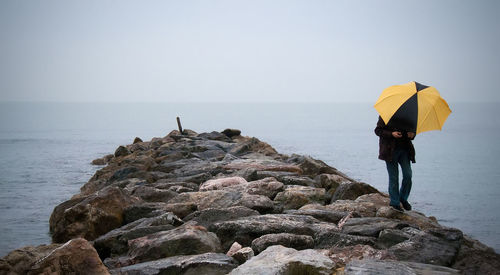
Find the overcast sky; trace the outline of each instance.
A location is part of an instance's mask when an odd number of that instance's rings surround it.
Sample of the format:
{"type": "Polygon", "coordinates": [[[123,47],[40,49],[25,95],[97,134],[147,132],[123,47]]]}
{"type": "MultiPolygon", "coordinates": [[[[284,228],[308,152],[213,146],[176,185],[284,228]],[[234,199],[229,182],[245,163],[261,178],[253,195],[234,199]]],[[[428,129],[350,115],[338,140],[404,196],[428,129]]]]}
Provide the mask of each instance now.
{"type": "Polygon", "coordinates": [[[374,102],[385,87],[415,80],[436,87],[448,101],[500,101],[497,83],[500,73],[500,1],[461,1],[455,0],[421,1],[317,1],[313,0],[217,1],[134,1],[86,0],[36,1],[0,0],[0,101],[107,101],[148,102],[209,101],[278,102],[287,101],[310,102],[340,102],[353,101],[374,102]]]}

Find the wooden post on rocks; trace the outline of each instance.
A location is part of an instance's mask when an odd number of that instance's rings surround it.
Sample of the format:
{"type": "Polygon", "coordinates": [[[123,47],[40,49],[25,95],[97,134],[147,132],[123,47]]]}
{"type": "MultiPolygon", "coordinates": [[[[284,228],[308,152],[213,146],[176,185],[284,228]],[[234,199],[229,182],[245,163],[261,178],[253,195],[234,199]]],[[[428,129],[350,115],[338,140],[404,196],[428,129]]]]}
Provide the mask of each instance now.
{"type": "Polygon", "coordinates": [[[183,134],[183,130],[181,125],[180,118],[178,117],[176,118],[177,122],[179,131],[182,136],[183,134]]]}

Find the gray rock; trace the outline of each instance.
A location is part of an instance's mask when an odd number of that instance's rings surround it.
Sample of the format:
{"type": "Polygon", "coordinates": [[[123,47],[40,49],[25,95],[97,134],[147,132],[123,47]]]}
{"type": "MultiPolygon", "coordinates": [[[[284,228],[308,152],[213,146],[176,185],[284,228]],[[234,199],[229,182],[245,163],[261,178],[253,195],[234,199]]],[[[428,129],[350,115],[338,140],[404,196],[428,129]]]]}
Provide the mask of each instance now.
{"type": "Polygon", "coordinates": [[[130,249],[128,254],[134,263],[148,261],[178,255],[188,255],[205,253],[210,252],[221,252],[220,241],[214,233],[206,231],[204,227],[196,225],[195,223],[188,223],[174,229],[166,231],[159,232],[129,241],[128,244],[130,249]]]}
{"type": "Polygon", "coordinates": [[[132,193],[132,195],[139,197],[145,201],[148,202],[167,202],[171,199],[178,195],[178,193],[168,190],[159,189],[154,187],[148,186],[138,186],[132,193]]]}
{"type": "Polygon", "coordinates": [[[407,233],[400,230],[394,229],[385,229],[380,232],[380,233],[376,243],[375,246],[376,247],[380,249],[386,249],[391,247],[392,246],[407,240],[411,237],[411,235],[407,233]]]}
{"type": "Polygon", "coordinates": [[[126,167],[118,170],[110,177],[109,182],[117,181],[121,181],[126,179],[136,177],[137,172],[141,171],[136,167],[132,166],[128,167],[126,167]]]}
{"type": "Polygon", "coordinates": [[[293,248],[298,250],[309,249],[314,247],[314,241],[312,237],[308,235],[299,235],[287,233],[281,233],[277,234],[270,234],[264,235],[258,238],[253,240],[251,246],[252,248],[257,254],[263,251],[268,247],[275,245],[281,245],[286,247],[293,248]]]}
{"type": "Polygon", "coordinates": [[[280,177],[279,181],[286,185],[297,185],[315,187],[321,188],[320,187],[317,182],[309,177],[305,176],[285,176],[287,175],[280,177]]]}
{"type": "Polygon", "coordinates": [[[360,275],[364,274],[383,275],[425,275],[429,274],[442,275],[447,275],[462,274],[459,270],[441,266],[409,262],[388,261],[368,259],[366,260],[353,260],[346,265],[344,272],[345,275],[360,275]]]}
{"type": "Polygon", "coordinates": [[[213,140],[217,140],[227,142],[232,142],[231,137],[234,135],[239,135],[239,133],[237,134],[233,133],[229,131],[225,133],[221,133],[216,131],[213,131],[209,133],[202,133],[198,134],[198,137],[200,137],[204,139],[213,140]]]}
{"type": "Polygon", "coordinates": [[[327,231],[323,232],[320,232],[314,235],[315,243],[315,249],[328,249],[336,247],[344,247],[357,245],[359,244],[364,245],[368,245],[372,246],[376,243],[376,238],[363,236],[350,235],[338,232],[332,231],[327,231]]]}
{"type": "Polygon", "coordinates": [[[323,221],[337,224],[341,219],[349,214],[348,212],[340,211],[323,210],[319,209],[297,210],[295,210],[291,209],[293,210],[288,210],[284,211],[285,214],[302,215],[306,215],[311,216],[321,221],[323,221]]]}
{"type": "Polygon", "coordinates": [[[409,226],[408,224],[397,220],[393,220],[384,218],[374,217],[365,217],[363,218],[352,218],[348,220],[345,224],[342,229],[342,233],[354,235],[366,236],[373,237],[378,237],[380,232],[385,229],[401,229],[409,226]]]}
{"type": "Polygon", "coordinates": [[[365,183],[359,182],[353,182],[349,183],[344,183],[337,187],[332,197],[331,201],[332,203],[338,200],[354,200],[360,196],[367,194],[374,193],[379,193],[379,191],[373,187],[365,183]]]}
{"type": "Polygon", "coordinates": [[[109,273],[119,275],[148,275],[171,274],[180,274],[220,275],[227,274],[237,266],[236,262],[232,258],[220,253],[204,253],[204,254],[184,256],[176,256],[164,258],[159,260],[146,262],[128,266],[111,270],[109,273]]]}
{"type": "Polygon", "coordinates": [[[299,251],[292,248],[287,248],[280,245],[269,247],[258,255],[252,258],[229,273],[232,275],[283,275],[290,274],[327,275],[332,274],[334,264],[329,258],[314,250],[310,249],[299,251]]]}
{"type": "Polygon", "coordinates": [[[215,223],[225,221],[237,219],[243,217],[259,215],[259,212],[243,206],[233,206],[235,207],[221,208],[209,208],[194,212],[184,218],[184,221],[196,221],[198,224],[207,228],[211,225],[215,223]]]}
{"type": "Polygon", "coordinates": [[[396,256],[398,260],[446,266],[451,266],[453,263],[459,250],[463,236],[460,231],[449,229],[435,229],[434,232],[429,233],[412,228],[405,228],[403,231],[411,235],[410,239],[390,247],[389,250],[391,252],[396,256]],[[442,237],[436,237],[440,235],[442,237]]]}
{"type": "Polygon", "coordinates": [[[315,177],[320,174],[336,174],[340,173],[335,168],[331,167],[322,161],[314,159],[308,156],[292,155],[292,157],[288,159],[288,162],[291,162],[299,164],[299,167],[303,170],[303,174],[315,177]]]}
{"type": "Polygon", "coordinates": [[[495,252],[492,248],[485,245],[476,240],[472,239],[468,236],[464,236],[464,239],[454,263],[452,267],[463,271],[466,275],[483,274],[497,274],[500,269],[500,255],[495,252]]]}
{"type": "Polygon", "coordinates": [[[108,257],[127,253],[128,249],[128,241],[154,233],[173,229],[177,226],[183,224],[183,221],[171,213],[166,213],[156,217],[140,219],[134,222],[113,230],[94,240],[93,244],[99,255],[103,259],[108,257]]]}
{"type": "Polygon", "coordinates": [[[235,241],[245,246],[250,246],[253,239],[267,234],[286,233],[314,236],[316,233],[336,229],[331,224],[323,223],[309,216],[281,214],[268,214],[264,215],[252,216],[244,217],[239,219],[212,224],[209,228],[210,231],[215,232],[222,242],[223,248],[227,249],[235,241]]]}

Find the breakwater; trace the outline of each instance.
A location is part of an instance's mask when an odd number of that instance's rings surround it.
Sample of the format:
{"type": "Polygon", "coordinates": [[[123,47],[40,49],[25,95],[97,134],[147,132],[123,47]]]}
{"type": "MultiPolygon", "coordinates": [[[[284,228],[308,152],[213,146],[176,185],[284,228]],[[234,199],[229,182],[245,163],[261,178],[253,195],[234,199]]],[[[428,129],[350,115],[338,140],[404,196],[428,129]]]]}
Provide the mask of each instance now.
{"type": "Polygon", "coordinates": [[[389,209],[387,196],[368,184],[352,180],[340,171],[308,156],[280,154],[269,145],[255,138],[242,136],[238,130],[227,129],[223,131],[199,134],[189,130],[173,131],[164,137],[144,142],[138,138],[132,144],[118,147],[114,154],[95,160],[95,165],[104,165],[81,189],[80,193],[55,208],[50,219],[50,227],[54,244],[15,250],[1,260],[0,271],[38,274],[49,271],[63,274],[77,271],[89,274],[157,274],[170,272],[174,274],[298,274],[351,274],[360,270],[368,272],[381,269],[410,270],[455,274],[459,272],[489,274],[499,269],[499,256],[490,248],[464,235],[460,230],[439,225],[436,219],[415,211],[400,213],[389,209]]]}

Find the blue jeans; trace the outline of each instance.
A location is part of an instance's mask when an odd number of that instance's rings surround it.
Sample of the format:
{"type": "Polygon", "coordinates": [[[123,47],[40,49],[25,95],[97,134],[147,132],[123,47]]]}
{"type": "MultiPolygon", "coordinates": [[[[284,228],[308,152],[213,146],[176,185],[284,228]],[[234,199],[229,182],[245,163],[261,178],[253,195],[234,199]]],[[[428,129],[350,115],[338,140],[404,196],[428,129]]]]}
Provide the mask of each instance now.
{"type": "Polygon", "coordinates": [[[388,189],[390,197],[390,205],[399,206],[401,201],[407,201],[411,190],[412,182],[412,173],[410,159],[408,150],[400,149],[395,149],[393,155],[392,161],[386,161],[386,164],[389,177],[389,187],[388,189]],[[401,166],[403,177],[401,187],[399,190],[399,173],[398,164],[401,166]]]}

